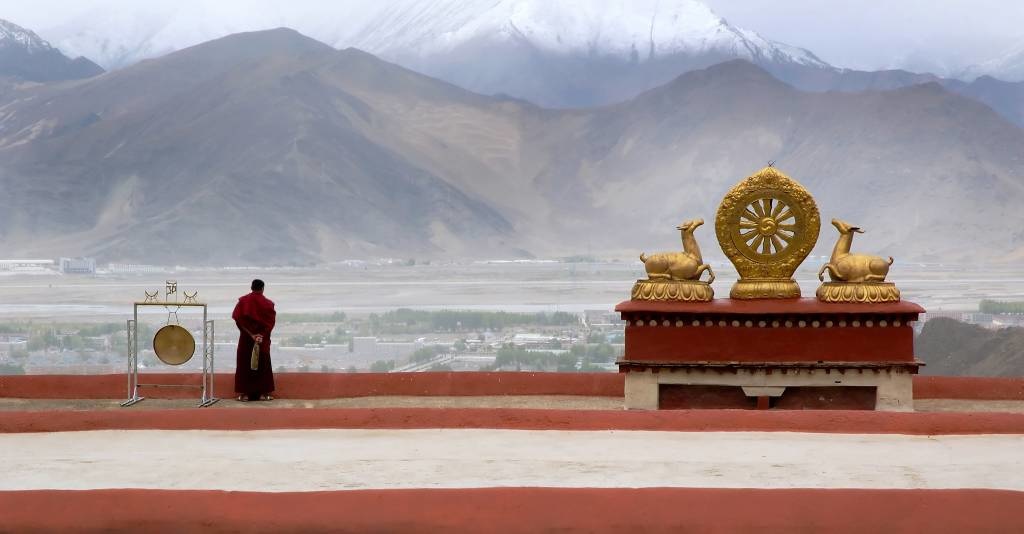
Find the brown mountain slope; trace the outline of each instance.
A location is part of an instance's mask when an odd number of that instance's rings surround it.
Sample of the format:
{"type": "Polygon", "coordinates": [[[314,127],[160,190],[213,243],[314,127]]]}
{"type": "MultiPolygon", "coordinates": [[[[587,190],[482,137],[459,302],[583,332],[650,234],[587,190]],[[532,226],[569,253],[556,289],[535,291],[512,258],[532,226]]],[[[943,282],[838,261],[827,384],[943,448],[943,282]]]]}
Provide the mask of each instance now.
{"type": "MultiPolygon", "coordinates": [[[[1024,234],[1017,229],[1024,220],[1016,207],[1024,193],[1024,132],[1007,123],[986,107],[930,84],[892,91],[857,94],[797,92],[749,63],[736,61],[694,72],[625,104],[590,112],[582,124],[554,134],[561,168],[538,177],[556,195],[565,167],[577,171],[573,186],[586,193],[591,204],[610,208],[624,235],[663,235],[680,216],[700,216],[713,221],[718,201],[732,184],[770,160],[806,186],[816,197],[825,220],[837,217],[858,223],[868,230],[854,246],[900,258],[958,262],[968,257],[1003,258],[1024,253],[1024,234]]],[[[827,254],[836,237],[832,228],[825,224],[817,253],[827,254]]]]}
{"type": "MultiPolygon", "coordinates": [[[[855,247],[905,258],[957,261],[967,258],[1004,259],[1024,255],[1021,206],[1024,201],[1024,134],[986,107],[931,84],[893,91],[856,94],[799,92],[748,63],[737,61],[690,73],[621,105],[589,110],[550,111],[516,101],[476,95],[352,50],[336,51],[287,29],[231,36],[89,80],[56,87],[14,89],[12,100],[0,108],[0,181],[11,208],[0,212],[0,239],[9,255],[93,254],[110,259],[190,263],[297,262],[371,256],[504,257],[522,255],[562,256],[584,252],[631,256],[639,250],[679,246],[672,228],[684,217],[703,217],[711,226],[718,201],[733,184],[771,160],[815,193],[824,217],[841,217],[867,228],[855,247]]],[[[706,257],[719,256],[709,227],[699,235],[706,257]]],[[[817,253],[827,253],[835,237],[826,224],[817,253]]]]}
{"type": "Polygon", "coordinates": [[[982,76],[970,83],[949,81],[943,82],[946,87],[958,93],[984,103],[1018,126],[1024,127],[1024,81],[1012,82],[1006,82],[987,76],[982,76]]]}
{"type": "Polygon", "coordinates": [[[500,243],[512,228],[501,214],[374,140],[374,123],[388,120],[326,79],[332,69],[347,70],[347,56],[289,30],[231,36],[64,89],[46,89],[8,107],[1,143],[5,191],[20,210],[6,210],[0,217],[4,242],[34,254],[81,248],[77,252],[136,261],[180,261],[196,263],[242,261],[301,262],[324,258],[406,253],[416,255],[462,251],[461,247],[500,243]]]}
{"type": "Polygon", "coordinates": [[[1008,328],[992,330],[946,318],[937,318],[926,322],[915,342],[916,356],[927,364],[923,373],[935,375],[1008,376],[1024,376],[1024,328],[1008,328]]]}

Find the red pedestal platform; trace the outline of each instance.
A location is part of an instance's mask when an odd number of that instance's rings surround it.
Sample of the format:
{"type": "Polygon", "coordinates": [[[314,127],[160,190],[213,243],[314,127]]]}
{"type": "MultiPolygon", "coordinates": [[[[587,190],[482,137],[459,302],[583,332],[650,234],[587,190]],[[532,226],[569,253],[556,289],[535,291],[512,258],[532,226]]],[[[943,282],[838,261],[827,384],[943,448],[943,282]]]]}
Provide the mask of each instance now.
{"type": "Polygon", "coordinates": [[[768,407],[767,397],[780,397],[787,387],[876,388],[876,409],[908,409],[912,398],[910,377],[922,364],[914,358],[912,324],[925,309],[911,302],[871,304],[836,304],[809,299],[747,300],[720,299],[705,303],[634,301],[621,302],[616,308],[626,322],[624,356],[618,363],[621,372],[627,373],[627,407],[653,409],[660,405],[658,392],[666,385],[741,387],[748,396],[761,397],[759,407],[768,407]]]}

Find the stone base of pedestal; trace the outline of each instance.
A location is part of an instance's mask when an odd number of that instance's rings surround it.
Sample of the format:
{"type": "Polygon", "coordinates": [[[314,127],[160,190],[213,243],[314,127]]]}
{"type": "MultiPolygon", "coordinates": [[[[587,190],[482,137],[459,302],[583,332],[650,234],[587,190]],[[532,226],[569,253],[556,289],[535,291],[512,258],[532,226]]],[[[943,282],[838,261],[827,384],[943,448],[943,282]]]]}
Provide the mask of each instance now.
{"type": "Polygon", "coordinates": [[[657,362],[619,361],[620,369],[625,375],[625,408],[631,409],[657,410],[660,406],[661,385],[704,386],[732,386],[742,388],[745,395],[761,399],[781,397],[787,388],[796,387],[804,388],[875,387],[875,411],[913,411],[912,375],[916,373],[919,364],[900,362],[844,363],[834,362],[818,364],[808,363],[799,364],[776,362],[690,362],[685,364],[657,362]]]}

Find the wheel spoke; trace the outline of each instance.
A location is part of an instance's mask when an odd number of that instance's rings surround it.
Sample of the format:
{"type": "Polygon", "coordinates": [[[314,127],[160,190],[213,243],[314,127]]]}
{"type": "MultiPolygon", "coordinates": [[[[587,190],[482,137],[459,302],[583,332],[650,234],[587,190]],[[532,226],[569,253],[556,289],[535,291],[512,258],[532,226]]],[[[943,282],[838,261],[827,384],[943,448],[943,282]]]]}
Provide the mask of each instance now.
{"type": "Polygon", "coordinates": [[[779,213],[784,209],[789,208],[783,201],[779,200],[771,214],[772,218],[778,219],[779,213]]]}
{"type": "Polygon", "coordinates": [[[778,254],[784,251],[797,239],[799,218],[793,208],[784,200],[768,196],[754,199],[739,211],[738,218],[738,234],[740,239],[752,252],[764,256],[768,256],[778,254]],[[761,230],[762,223],[767,223],[768,227],[775,226],[771,236],[762,235],[761,230]],[[771,219],[774,225],[769,224],[766,219],[771,219]]]}

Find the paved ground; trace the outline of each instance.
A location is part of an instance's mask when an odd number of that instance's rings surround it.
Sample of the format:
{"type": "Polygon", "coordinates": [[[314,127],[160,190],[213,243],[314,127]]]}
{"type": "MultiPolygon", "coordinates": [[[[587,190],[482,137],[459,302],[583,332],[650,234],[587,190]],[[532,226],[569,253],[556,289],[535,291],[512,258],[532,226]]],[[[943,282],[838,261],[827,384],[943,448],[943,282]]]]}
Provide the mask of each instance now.
{"type": "Polygon", "coordinates": [[[4,466],[0,490],[132,488],[203,489],[274,492],[402,488],[545,487],[866,488],[982,488],[1024,490],[1024,435],[929,436],[739,432],[553,431],[430,429],[422,430],[131,431],[97,431],[0,435],[0,465],[4,466]]]}

